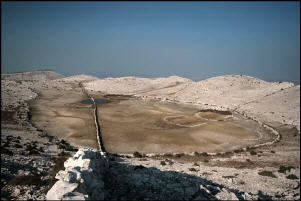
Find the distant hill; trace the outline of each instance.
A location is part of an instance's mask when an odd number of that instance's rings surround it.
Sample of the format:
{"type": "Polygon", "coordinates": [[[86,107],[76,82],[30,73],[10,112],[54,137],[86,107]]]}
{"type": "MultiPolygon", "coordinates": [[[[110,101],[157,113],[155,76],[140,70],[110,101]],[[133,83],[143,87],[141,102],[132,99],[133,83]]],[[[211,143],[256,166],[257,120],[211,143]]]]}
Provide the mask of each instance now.
{"type": "Polygon", "coordinates": [[[30,72],[25,72],[6,74],[2,74],[1,77],[2,80],[39,80],[53,80],[58,79],[66,77],[65,76],[52,71],[34,71],[30,72]]]}
{"type": "Polygon", "coordinates": [[[126,94],[131,94],[144,91],[158,89],[162,88],[175,86],[180,84],[182,83],[191,82],[193,81],[189,79],[176,76],[163,77],[155,78],[143,78],[132,76],[126,76],[128,77],[112,78],[99,79],[92,81],[88,82],[84,84],[85,88],[96,91],[103,91],[107,93],[111,93],[113,94],[117,93],[126,94]]]}
{"type": "Polygon", "coordinates": [[[95,80],[100,78],[98,78],[93,76],[82,74],[80,75],[78,75],[70,76],[62,78],[62,80],[67,81],[90,81],[95,80]]]}

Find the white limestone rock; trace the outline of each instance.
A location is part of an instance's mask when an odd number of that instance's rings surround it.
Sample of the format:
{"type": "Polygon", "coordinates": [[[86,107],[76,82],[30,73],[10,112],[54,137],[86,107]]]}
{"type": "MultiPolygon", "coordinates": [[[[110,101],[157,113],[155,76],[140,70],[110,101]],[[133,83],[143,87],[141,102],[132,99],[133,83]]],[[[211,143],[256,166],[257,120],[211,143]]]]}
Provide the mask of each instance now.
{"type": "Polygon", "coordinates": [[[71,192],[73,192],[78,186],[78,184],[76,183],[71,183],[59,180],[54,185],[47,193],[46,198],[48,200],[60,200],[64,198],[64,196],[71,192]]]}

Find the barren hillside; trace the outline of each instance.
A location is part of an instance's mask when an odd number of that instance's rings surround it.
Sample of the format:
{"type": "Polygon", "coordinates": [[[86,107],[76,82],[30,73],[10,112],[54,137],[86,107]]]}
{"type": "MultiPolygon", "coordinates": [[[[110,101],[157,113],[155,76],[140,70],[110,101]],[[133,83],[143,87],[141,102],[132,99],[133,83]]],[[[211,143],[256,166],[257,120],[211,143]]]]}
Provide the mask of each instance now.
{"type": "Polygon", "coordinates": [[[59,79],[65,77],[65,76],[52,71],[34,71],[32,72],[26,72],[7,74],[3,74],[1,75],[1,79],[8,80],[17,80],[21,81],[30,80],[52,80],[59,79]]]}
{"type": "Polygon", "coordinates": [[[100,91],[112,94],[133,94],[138,93],[142,91],[146,91],[151,90],[167,87],[178,85],[178,84],[188,82],[193,82],[190,80],[185,78],[177,77],[179,76],[174,76],[159,78],[142,78],[131,76],[127,77],[113,78],[100,79],[86,83],[84,85],[86,89],[97,91],[100,91]]]}

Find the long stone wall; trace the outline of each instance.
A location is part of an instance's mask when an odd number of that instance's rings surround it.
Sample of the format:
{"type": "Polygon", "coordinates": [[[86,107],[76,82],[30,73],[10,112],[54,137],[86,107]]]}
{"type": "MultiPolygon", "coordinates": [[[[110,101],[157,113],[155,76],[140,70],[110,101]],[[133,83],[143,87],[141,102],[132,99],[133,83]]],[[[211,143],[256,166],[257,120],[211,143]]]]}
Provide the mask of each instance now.
{"type": "Polygon", "coordinates": [[[48,192],[46,196],[46,200],[104,200],[104,176],[108,169],[108,162],[106,157],[101,152],[91,149],[80,149],[74,156],[65,161],[64,165],[65,169],[58,172],[55,178],[58,180],[48,192]]]}
{"type": "Polygon", "coordinates": [[[104,183],[103,178],[104,174],[108,171],[109,166],[109,162],[106,156],[105,148],[102,140],[100,126],[99,127],[97,105],[95,102],[93,97],[87,93],[80,82],[83,91],[93,102],[94,116],[96,132],[96,136],[98,143],[99,151],[91,149],[80,149],[74,156],[69,158],[64,164],[65,170],[62,170],[57,173],[55,178],[58,180],[48,192],[46,196],[46,200],[104,200],[104,183]]]}

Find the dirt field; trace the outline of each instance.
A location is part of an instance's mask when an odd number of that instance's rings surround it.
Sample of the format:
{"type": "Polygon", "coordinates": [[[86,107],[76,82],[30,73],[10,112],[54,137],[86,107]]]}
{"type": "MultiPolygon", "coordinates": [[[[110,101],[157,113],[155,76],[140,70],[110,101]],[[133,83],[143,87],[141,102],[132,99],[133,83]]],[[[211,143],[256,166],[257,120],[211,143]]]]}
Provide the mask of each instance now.
{"type": "Polygon", "coordinates": [[[82,92],[80,88],[76,84],[73,90],[63,91],[52,89],[46,90],[42,92],[38,98],[30,102],[30,105],[32,117],[31,122],[38,128],[45,131],[50,135],[58,137],[62,139],[68,140],[73,145],[85,147],[89,147],[97,149],[97,144],[95,132],[95,127],[93,115],[93,111],[91,105],[87,105],[79,103],[83,100],[88,99],[82,92]]]}
{"type": "Polygon", "coordinates": [[[108,151],[114,153],[132,153],[136,151],[143,153],[160,153],[183,152],[206,152],[227,151],[255,144],[264,141],[270,140],[272,136],[265,131],[252,121],[243,119],[235,114],[233,119],[226,115],[210,112],[198,113],[199,109],[191,106],[168,103],[164,103],[150,100],[144,101],[131,98],[127,100],[115,100],[111,97],[112,102],[108,104],[99,105],[99,119],[102,131],[102,134],[105,146],[108,151]]]}
{"type": "MultiPolygon", "coordinates": [[[[199,108],[195,108],[191,106],[171,103],[165,103],[151,100],[145,101],[132,98],[128,96],[119,96],[98,94],[94,92],[93,98],[104,98],[112,102],[106,104],[98,105],[99,109],[99,119],[101,127],[103,140],[107,151],[114,153],[132,153],[136,151],[144,153],[199,152],[206,152],[227,151],[259,143],[260,142],[270,140],[272,136],[252,121],[244,119],[237,115],[221,114],[210,111],[200,112],[199,108]]],[[[71,144],[83,147],[97,148],[92,106],[80,103],[88,98],[82,92],[78,85],[74,85],[74,90],[62,91],[54,89],[46,90],[41,93],[39,97],[31,102],[32,123],[38,128],[44,130],[49,134],[61,138],[67,139],[71,144]]]]}

